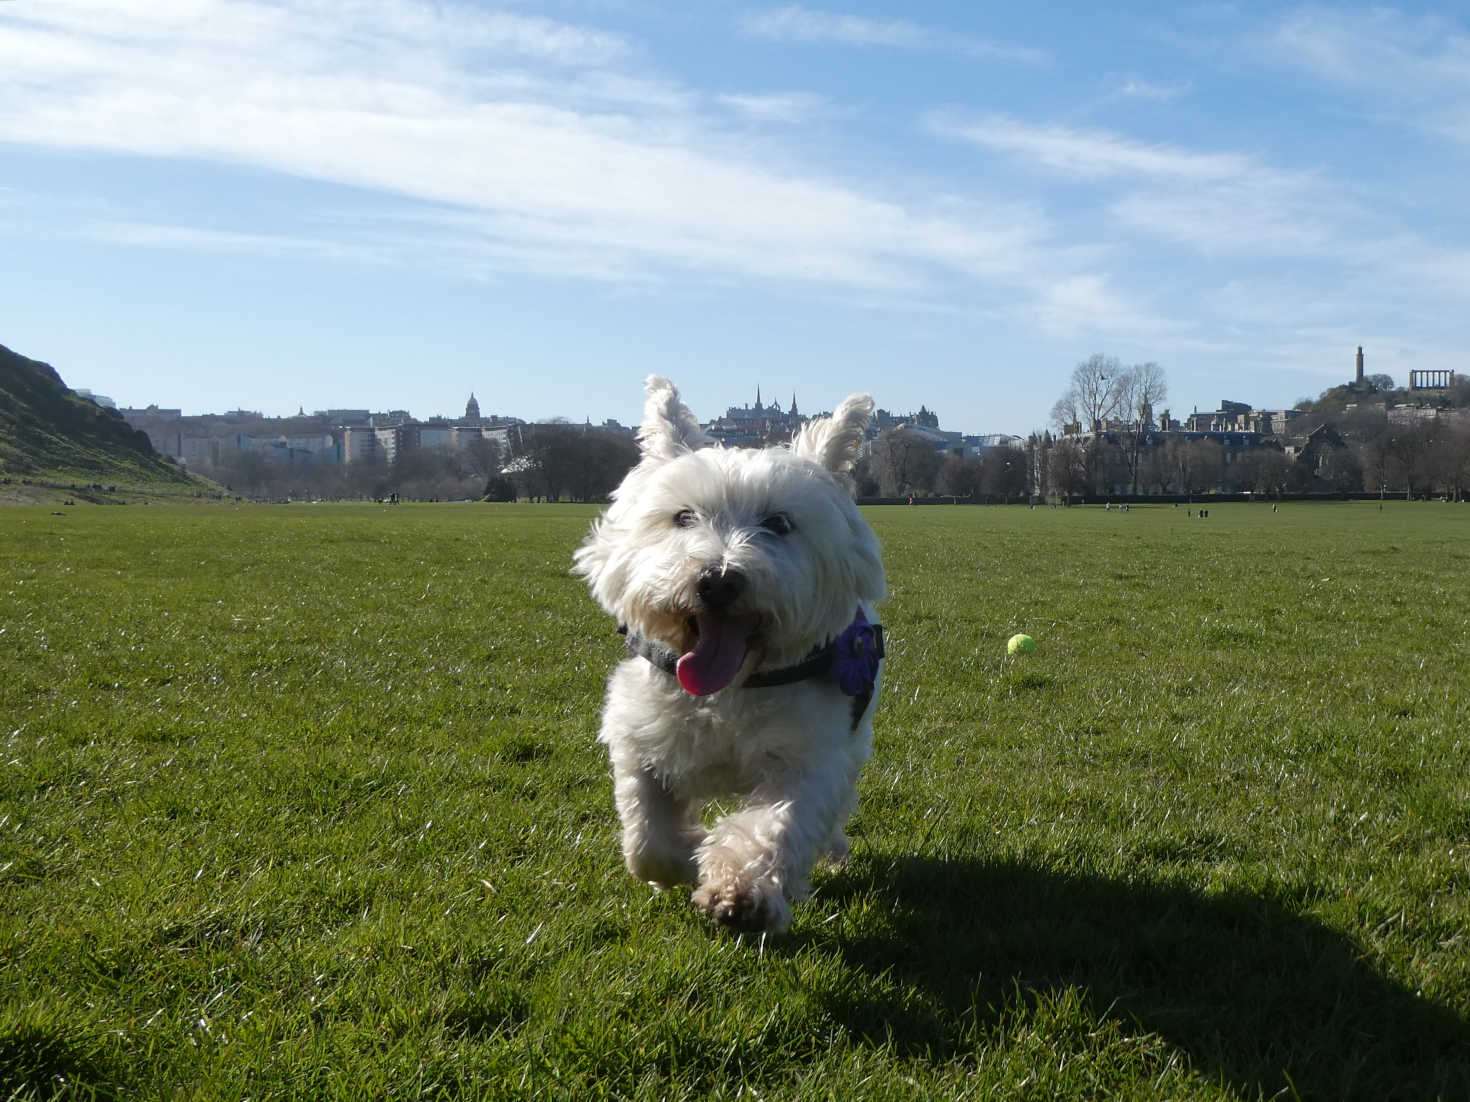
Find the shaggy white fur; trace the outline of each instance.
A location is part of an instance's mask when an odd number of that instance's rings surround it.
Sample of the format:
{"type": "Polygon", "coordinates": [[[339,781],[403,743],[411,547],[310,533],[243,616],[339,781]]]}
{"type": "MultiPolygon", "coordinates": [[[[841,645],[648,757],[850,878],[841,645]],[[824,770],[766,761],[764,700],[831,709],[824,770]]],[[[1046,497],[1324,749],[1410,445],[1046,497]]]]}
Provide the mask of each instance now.
{"type": "Polygon", "coordinates": [[[627,476],[574,559],[596,599],[632,636],[667,652],[673,671],[641,655],[628,658],[610,676],[599,738],[609,748],[626,865],[634,875],[661,887],[694,883],[694,904],[719,924],[743,930],[784,931],[819,856],[844,857],[858,771],[870,752],[880,666],[870,668],[872,696],[855,701],[835,679],[820,675],[781,685],[749,685],[751,678],[793,666],[847,631],[860,613],[873,623],[885,588],[879,543],[852,501],[849,474],[874,405],[866,394],[847,397],[830,417],[810,421],[790,446],[755,449],[713,448],[670,381],[656,376],[647,379],[640,462],[627,476]],[[734,797],[741,805],[707,827],[700,819],[709,800],[734,797]]]}

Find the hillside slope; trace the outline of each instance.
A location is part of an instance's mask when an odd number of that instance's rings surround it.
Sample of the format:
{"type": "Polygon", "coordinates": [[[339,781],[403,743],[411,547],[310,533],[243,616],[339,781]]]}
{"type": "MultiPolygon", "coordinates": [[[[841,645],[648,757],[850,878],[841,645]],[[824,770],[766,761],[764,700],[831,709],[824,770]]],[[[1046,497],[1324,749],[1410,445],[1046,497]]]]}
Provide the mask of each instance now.
{"type": "Polygon", "coordinates": [[[194,483],[184,471],[157,455],[145,433],[131,428],[116,411],[104,408],[70,390],[50,365],[26,358],[0,344],[0,475],[13,480],[31,476],[138,485],[174,484],[181,489],[194,483]]]}

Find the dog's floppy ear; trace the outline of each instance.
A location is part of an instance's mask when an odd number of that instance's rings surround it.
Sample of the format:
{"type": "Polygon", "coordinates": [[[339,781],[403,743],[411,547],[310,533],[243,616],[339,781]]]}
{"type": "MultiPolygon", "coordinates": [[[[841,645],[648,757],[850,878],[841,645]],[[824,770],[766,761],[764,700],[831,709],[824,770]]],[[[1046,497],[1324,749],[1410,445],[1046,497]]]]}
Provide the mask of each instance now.
{"type": "Polygon", "coordinates": [[[793,453],[814,461],[836,474],[845,474],[852,469],[865,438],[865,431],[874,409],[874,402],[868,394],[853,394],[844,399],[830,416],[809,421],[800,431],[792,443],[793,453]]]}
{"type": "Polygon", "coordinates": [[[638,436],[644,456],[660,459],[671,459],[682,453],[692,451],[710,444],[711,440],[701,429],[695,416],[681,400],[676,385],[662,376],[650,375],[644,382],[646,397],[643,421],[638,436]]]}

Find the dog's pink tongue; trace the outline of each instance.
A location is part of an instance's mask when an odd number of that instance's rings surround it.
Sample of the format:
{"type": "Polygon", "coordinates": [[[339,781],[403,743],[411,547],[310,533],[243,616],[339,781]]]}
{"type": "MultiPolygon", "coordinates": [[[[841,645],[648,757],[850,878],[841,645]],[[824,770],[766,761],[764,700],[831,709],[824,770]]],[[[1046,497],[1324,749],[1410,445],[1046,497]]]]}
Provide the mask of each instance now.
{"type": "Polygon", "coordinates": [[[697,616],[698,639],[693,650],[680,656],[676,664],[676,676],[681,686],[690,694],[700,696],[712,694],[727,686],[736,675],[746,655],[748,626],[736,619],[704,613],[697,616]]]}

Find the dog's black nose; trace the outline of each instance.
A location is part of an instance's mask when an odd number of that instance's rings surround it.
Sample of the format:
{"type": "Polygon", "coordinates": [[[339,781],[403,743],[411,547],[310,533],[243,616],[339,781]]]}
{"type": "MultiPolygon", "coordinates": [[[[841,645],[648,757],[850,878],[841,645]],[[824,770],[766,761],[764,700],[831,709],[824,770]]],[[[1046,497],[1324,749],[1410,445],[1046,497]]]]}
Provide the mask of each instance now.
{"type": "Polygon", "coordinates": [[[712,610],[722,610],[729,607],[740,595],[745,587],[745,577],[739,570],[706,568],[699,576],[696,585],[696,594],[705,607],[712,610]]]}

